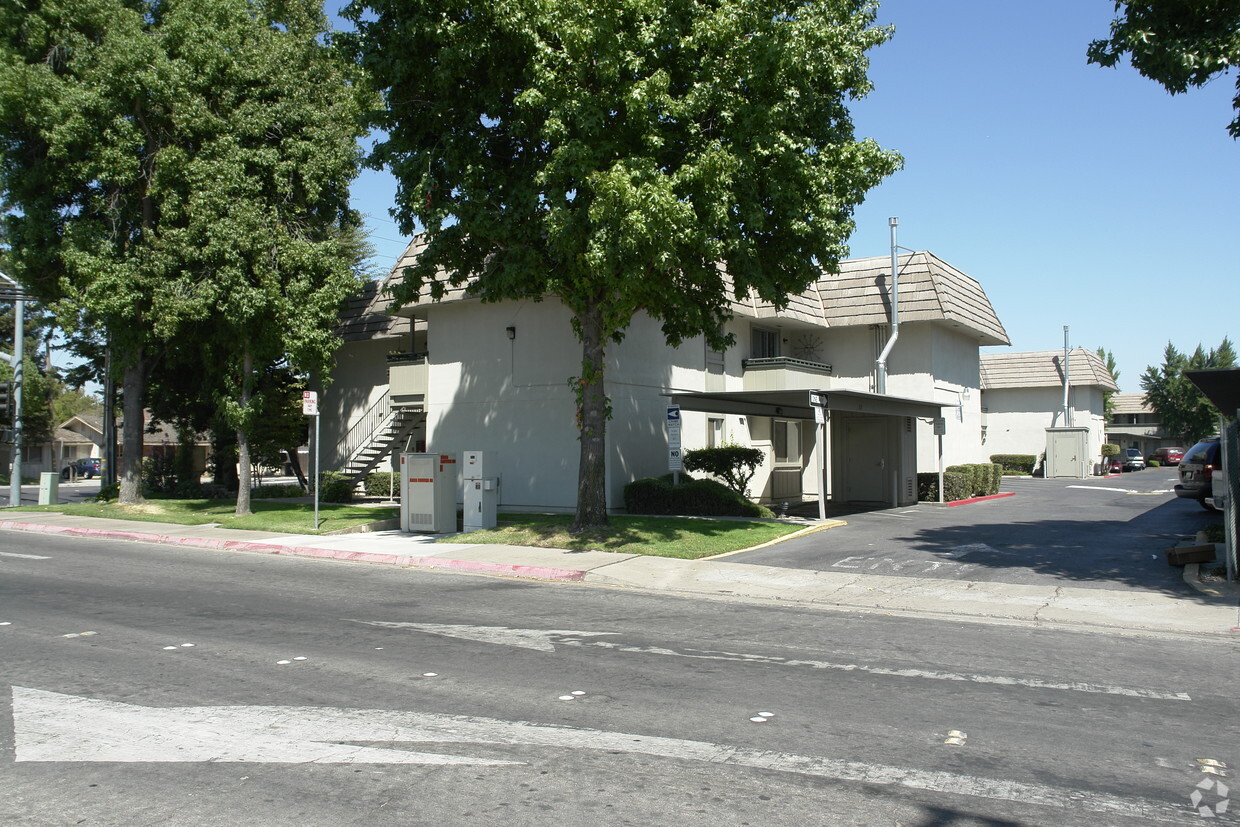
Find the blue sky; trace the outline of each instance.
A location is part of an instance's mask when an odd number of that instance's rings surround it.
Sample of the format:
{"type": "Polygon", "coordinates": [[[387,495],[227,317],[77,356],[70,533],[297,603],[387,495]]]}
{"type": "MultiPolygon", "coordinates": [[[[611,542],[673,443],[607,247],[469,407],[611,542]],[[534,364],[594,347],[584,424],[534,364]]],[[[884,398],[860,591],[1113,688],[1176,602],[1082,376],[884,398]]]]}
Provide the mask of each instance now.
{"type": "MultiPolygon", "coordinates": [[[[1205,88],[1174,97],[1127,66],[1107,70],[1084,62],[1088,42],[1106,35],[1115,5],[1109,0],[1043,0],[1039,4],[971,0],[886,0],[880,6],[879,22],[896,26],[894,38],[871,53],[872,95],[853,104],[856,132],[904,155],[905,167],[876,189],[856,212],[857,229],[850,243],[853,258],[889,254],[888,216],[899,216],[899,245],[932,252],[981,282],[1013,342],[1008,351],[1061,349],[1067,324],[1071,345],[1112,350],[1117,361],[1121,391],[1136,392],[1145,367],[1160,364],[1168,340],[1182,350],[1217,346],[1224,336],[1237,337],[1234,319],[1240,306],[1240,232],[1237,227],[1240,144],[1226,133],[1236,75],[1224,76],[1205,88]]],[[[387,174],[365,173],[354,186],[354,206],[367,215],[377,268],[386,273],[405,245],[389,215],[396,187],[387,174]]]]}

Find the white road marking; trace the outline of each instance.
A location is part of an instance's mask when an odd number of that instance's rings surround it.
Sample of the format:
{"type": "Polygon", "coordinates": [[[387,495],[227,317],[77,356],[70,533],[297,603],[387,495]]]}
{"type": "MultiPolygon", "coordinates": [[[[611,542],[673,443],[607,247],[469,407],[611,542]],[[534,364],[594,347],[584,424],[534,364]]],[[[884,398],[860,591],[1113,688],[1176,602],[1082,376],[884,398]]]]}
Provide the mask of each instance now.
{"type": "Polygon", "coordinates": [[[1070,485],[1065,488],[1072,489],[1079,489],[1097,491],[1102,491],[1124,493],[1137,493],[1129,489],[1099,486],[1074,485],[1070,485]]]}
{"type": "Polygon", "coordinates": [[[406,628],[440,635],[553,652],[557,645],[604,648],[626,653],[653,654],[698,659],[789,666],[838,671],[853,671],[886,676],[952,681],[1134,697],[1161,700],[1192,701],[1190,694],[1076,681],[1047,681],[1039,679],[950,672],[909,668],[899,668],[741,653],[694,650],[679,651],[662,647],[643,647],[596,640],[585,641],[579,638],[617,635],[617,632],[576,632],[449,625],[400,622],[354,620],[354,622],[386,628],[406,628]]]}
{"type": "Polygon", "coordinates": [[[0,552],[0,557],[6,557],[35,560],[43,560],[52,559],[51,557],[47,556],[17,553],[7,552],[0,552]]]}
{"type": "Polygon", "coordinates": [[[1068,810],[1099,812],[1114,816],[1192,823],[1180,804],[1030,783],[740,747],[733,745],[476,717],[387,710],[249,706],[154,708],[92,699],[21,687],[12,687],[15,760],[20,762],[222,762],[507,765],[527,763],[352,745],[357,742],[524,745],[619,752],[799,774],[841,781],[888,785],[1068,810]]]}
{"type": "Polygon", "coordinates": [[[514,646],[545,652],[555,652],[555,647],[550,638],[565,636],[571,637],[613,635],[618,634],[613,632],[588,632],[557,630],[531,630],[502,627],[404,622],[368,621],[358,620],[354,622],[385,628],[413,629],[433,634],[482,642],[514,646]]]}

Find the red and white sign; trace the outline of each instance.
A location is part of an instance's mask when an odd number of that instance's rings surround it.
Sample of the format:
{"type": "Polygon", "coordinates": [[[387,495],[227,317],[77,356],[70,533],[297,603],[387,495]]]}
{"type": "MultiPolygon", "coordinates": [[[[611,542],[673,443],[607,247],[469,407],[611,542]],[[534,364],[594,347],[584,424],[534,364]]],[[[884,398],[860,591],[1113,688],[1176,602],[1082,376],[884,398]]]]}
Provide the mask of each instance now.
{"type": "Polygon", "coordinates": [[[304,391],[302,396],[303,408],[303,415],[314,416],[318,416],[318,401],[317,392],[313,391],[304,391]]]}

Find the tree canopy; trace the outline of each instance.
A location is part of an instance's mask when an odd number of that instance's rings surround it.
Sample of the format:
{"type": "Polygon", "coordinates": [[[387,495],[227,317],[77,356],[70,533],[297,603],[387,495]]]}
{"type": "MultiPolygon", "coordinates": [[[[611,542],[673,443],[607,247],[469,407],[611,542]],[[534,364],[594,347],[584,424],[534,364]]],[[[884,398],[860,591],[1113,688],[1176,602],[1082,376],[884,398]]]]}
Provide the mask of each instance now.
{"type": "MultiPolygon", "coordinates": [[[[1111,24],[1110,38],[1092,41],[1087,52],[1089,62],[1108,67],[1113,66],[1126,54],[1139,74],[1159,83],[1172,94],[1184,93],[1191,87],[1199,87],[1240,65],[1240,0],[1120,0],[1114,4],[1117,16],[1111,24]]],[[[1237,114],[1227,128],[1233,138],[1240,138],[1240,76],[1236,82],[1237,93],[1232,103],[1237,114]]]]}
{"type": "MultiPolygon", "coordinates": [[[[1117,384],[1121,373],[1117,368],[1117,364],[1113,353],[1100,345],[1096,352],[1117,384]]],[[[1114,413],[1115,402],[1113,398],[1115,391],[1103,391],[1104,417],[1107,423],[1111,423],[1114,413]]]]}
{"type": "Polygon", "coordinates": [[[428,246],[395,292],[396,301],[442,296],[446,283],[465,284],[484,301],[555,296],[569,309],[583,350],[580,374],[571,380],[577,396],[581,441],[576,529],[605,523],[604,448],[609,405],[602,376],[606,343],[619,341],[635,315],[644,312],[660,322],[668,344],[700,335],[718,349],[731,343],[723,331],[733,297],[757,296],[780,307],[846,255],[854,208],[901,160],[869,140],[855,140],[847,102],[869,92],[867,50],[887,40],[891,30],[873,26],[876,6],[867,0],[618,0],[606,4],[590,0],[434,0],[413,4],[398,0],[355,0],[343,13],[358,26],[350,48],[384,97],[372,123],[384,131],[370,162],[390,168],[399,182],[395,215],[407,235],[424,226],[428,246]]]}
{"type": "Polygon", "coordinates": [[[214,343],[212,371],[235,379],[224,404],[231,425],[241,432],[252,422],[254,379],[268,364],[291,360],[304,375],[326,363],[339,303],[360,284],[352,269],[358,257],[357,216],[347,208],[348,186],[361,161],[356,145],[363,102],[351,68],[328,46],[326,22],[318,0],[49,0],[32,6],[0,5],[0,180],[7,202],[6,233],[15,275],[41,298],[58,304],[61,317],[97,324],[124,374],[125,429],[121,500],[139,499],[143,389],[162,352],[214,343]]]}
{"type": "Polygon", "coordinates": [[[1199,345],[1191,355],[1182,353],[1169,342],[1164,350],[1164,363],[1160,367],[1148,366],[1141,379],[1141,386],[1145,393],[1145,401],[1158,416],[1166,433],[1187,446],[1201,438],[1218,432],[1218,411],[1183,373],[1186,370],[1231,368],[1236,366],[1236,353],[1230,340],[1225,337],[1217,348],[1206,351],[1199,345]]]}

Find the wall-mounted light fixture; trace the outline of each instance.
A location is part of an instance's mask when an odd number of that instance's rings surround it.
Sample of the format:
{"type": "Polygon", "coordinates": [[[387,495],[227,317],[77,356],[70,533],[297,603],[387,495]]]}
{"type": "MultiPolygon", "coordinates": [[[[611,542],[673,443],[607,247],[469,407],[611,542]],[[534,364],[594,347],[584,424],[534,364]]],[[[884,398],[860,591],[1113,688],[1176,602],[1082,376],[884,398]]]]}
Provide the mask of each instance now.
{"type": "Polygon", "coordinates": [[[516,330],[515,326],[508,326],[506,329],[507,338],[510,340],[515,340],[516,334],[516,330]]]}

